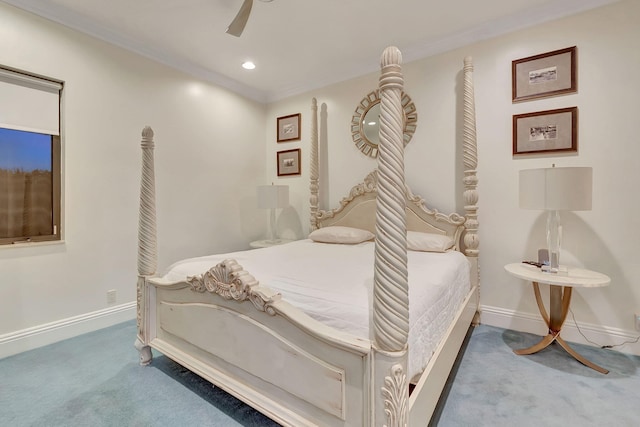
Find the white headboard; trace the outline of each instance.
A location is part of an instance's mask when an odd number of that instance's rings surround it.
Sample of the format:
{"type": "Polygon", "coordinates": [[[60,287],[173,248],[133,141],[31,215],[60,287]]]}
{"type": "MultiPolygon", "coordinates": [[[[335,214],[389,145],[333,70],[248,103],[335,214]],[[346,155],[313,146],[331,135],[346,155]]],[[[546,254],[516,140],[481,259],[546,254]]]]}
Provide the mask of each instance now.
{"type": "MultiPolygon", "coordinates": [[[[363,181],[352,188],[349,194],[340,201],[340,206],[329,211],[318,210],[317,223],[318,228],[334,225],[347,226],[368,230],[375,234],[375,220],[377,185],[377,171],[373,170],[363,181]]],[[[450,236],[454,240],[456,249],[460,251],[463,246],[461,240],[464,230],[465,218],[457,213],[447,215],[428,208],[421,197],[413,195],[409,188],[405,186],[406,216],[407,230],[433,233],[450,236]]]]}

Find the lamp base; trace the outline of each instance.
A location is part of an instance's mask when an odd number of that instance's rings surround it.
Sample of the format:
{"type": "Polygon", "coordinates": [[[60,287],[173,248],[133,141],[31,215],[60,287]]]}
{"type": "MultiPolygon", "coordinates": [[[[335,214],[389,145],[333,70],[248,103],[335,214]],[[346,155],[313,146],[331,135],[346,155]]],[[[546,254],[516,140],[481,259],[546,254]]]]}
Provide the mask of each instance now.
{"type": "Polygon", "coordinates": [[[562,227],[560,218],[560,214],[558,210],[548,210],[546,236],[548,252],[548,272],[557,273],[559,269],[559,263],[562,234],[562,227]]]}

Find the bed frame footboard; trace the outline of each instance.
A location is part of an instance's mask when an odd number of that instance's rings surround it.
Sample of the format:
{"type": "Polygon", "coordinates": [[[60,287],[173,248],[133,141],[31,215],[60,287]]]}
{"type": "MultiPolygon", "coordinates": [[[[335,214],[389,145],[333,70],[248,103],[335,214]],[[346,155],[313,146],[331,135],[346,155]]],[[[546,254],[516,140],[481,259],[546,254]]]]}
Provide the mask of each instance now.
{"type": "Polygon", "coordinates": [[[334,330],[316,321],[281,299],[280,295],[261,285],[231,259],[213,268],[203,275],[190,278],[185,282],[164,283],[161,279],[146,278],[144,285],[148,299],[147,325],[150,346],[284,425],[297,426],[328,426],[369,425],[370,398],[368,393],[371,367],[371,347],[369,342],[334,330]]]}

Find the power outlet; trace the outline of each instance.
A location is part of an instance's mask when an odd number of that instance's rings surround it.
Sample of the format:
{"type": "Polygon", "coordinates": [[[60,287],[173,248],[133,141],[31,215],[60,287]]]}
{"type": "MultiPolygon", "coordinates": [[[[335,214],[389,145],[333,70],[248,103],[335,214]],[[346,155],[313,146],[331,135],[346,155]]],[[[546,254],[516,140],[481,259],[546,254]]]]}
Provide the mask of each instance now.
{"type": "Polygon", "coordinates": [[[108,290],[107,293],[107,304],[114,304],[116,301],[116,290],[108,290]]]}
{"type": "Polygon", "coordinates": [[[635,316],[635,329],[638,331],[640,331],[640,314],[635,313],[637,314],[633,315],[635,316]]]}

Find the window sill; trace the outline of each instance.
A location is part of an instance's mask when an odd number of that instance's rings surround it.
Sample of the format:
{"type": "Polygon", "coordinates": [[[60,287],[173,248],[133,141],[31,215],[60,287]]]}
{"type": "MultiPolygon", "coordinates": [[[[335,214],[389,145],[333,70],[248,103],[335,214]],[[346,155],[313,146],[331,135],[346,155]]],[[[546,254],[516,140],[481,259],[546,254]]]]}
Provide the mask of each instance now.
{"type": "Polygon", "coordinates": [[[36,242],[19,242],[11,244],[6,244],[0,245],[0,250],[6,249],[17,248],[29,248],[45,246],[61,245],[65,245],[65,240],[61,239],[62,240],[56,240],[36,242]]]}

